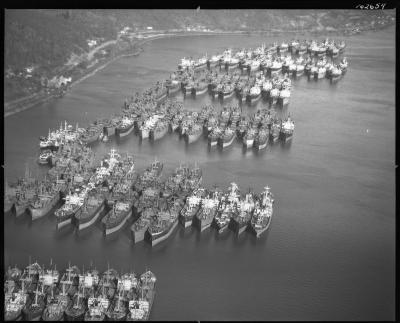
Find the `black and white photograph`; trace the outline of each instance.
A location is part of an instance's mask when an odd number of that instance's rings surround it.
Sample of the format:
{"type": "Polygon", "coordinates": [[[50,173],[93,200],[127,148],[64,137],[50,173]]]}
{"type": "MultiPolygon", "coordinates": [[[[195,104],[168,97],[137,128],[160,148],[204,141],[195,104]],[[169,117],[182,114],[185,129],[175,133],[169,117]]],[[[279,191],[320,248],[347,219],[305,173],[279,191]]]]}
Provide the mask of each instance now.
{"type": "Polygon", "coordinates": [[[379,321],[395,321],[396,312],[396,109],[396,10],[391,3],[358,3],[345,9],[303,8],[215,8],[200,4],[185,8],[68,9],[68,3],[60,4],[67,9],[3,8],[4,90],[4,155],[3,159],[4,225],[3,273],[4,285],[4,321],[379,321]]]}

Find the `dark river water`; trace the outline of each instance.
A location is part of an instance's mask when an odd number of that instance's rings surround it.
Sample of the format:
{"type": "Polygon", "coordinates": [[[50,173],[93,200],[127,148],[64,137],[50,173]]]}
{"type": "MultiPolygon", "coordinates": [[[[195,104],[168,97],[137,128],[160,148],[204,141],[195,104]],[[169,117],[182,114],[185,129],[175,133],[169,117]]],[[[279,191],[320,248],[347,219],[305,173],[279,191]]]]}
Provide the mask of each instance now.
{"type": "MultiPolygon", "coordinates": [[[[157,156],[164,164],[164,177],[181,162],[197,163],[203,168],[205,186],[216,184],[225,187],[234,180],[243,191],[252,186],[258,192],[267,184],[275,195],[274,214],[270,230],[258,240],[246,233],[237,238],[230,232],[218,237],[213,230],[200,233],[190,228],[184,231],[180,226],[167,241],[153,248],[146,243],[132,244],[128,227],[116,237],[104,240],[99,224],[90,231],[78,235],[70,230],[56,233],[54,216],[50,215],[32,224],[28,219],[15,220],[10,214],[4,217],[4,264],[26,265],[30,256],[47,265],[51,257],[60,269],[71,263],[87,267],[91,261],[102,271],[107,267],[107,262],[117,270],[142,272],[148,267],[158,276],[157,293],[151,317],[156,320],[394,320],[395,303],[395,33],[392,29],[375,33],[346,37],[349,72],[334,86],[326,80],[309,81],[304,77],[294,82],[291,101],[288,109],[296,123],[295,135],[290,146],[276,145],[259,154],[249,151],[244,154],[239,143],[224,152],[208,151],[206,142],[200,141],[188,147],[175,135],[168,135],[156,144],[142,143],[133,134],[121,142],[98,143],[94,148],[100,157],[112,147],[134,154],[139,171],[157,156]]],[[[167,78],[182,56],[196,56],[207,51],[210,55],[229,47],[253,47],[275,40],[261,35],[225,35],[161,39],[146,44],[141,56],[121,59],[78,85],[63,98],[22,112],[5,119],[5,174],[10,181],[24,174],[25,163],[30,162],[32,172],[40,176],[47,168],[37,165],[38,137],[57,127],[64,120],[84,126],[99,116],[108,116],[119,110],[125,97],[134,91],[141,91],[160,79],[167,78]]],[[[198,109],[211,99],[205,96],[198,100],[188,99],[183,102],[187,109],[198,109]]],[[[257,109],[245,107],[251,113],[257,109]]]]}

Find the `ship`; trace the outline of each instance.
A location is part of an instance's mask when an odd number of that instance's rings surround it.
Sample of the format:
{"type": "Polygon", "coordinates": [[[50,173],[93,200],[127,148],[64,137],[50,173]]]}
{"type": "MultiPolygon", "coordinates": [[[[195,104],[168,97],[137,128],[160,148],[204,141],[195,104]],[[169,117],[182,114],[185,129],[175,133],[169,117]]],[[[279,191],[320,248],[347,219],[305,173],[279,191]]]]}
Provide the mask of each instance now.
{"type": "Polygon", "coordinates": [[[115,131],[116,136],[117,136],[120,138],[128,136],[132,131],[134,128],[134,121],[133,119],[128,117],[129,116],[124,116],[121,120],[117,125],[115,131]]]}
{"type": "Polygon", "coordinates": [[[67,320],[70,321],[81,321],[84,319],[84,315],[86,311],[86,299],[87,295],[85,293],[85,289],[83,284],[78,285],[78,291],[73,295],[72,299],[71,304],[65,311],[65,315],[67,320]]]}
{"type": "Polygon", "coordinates": [[[219,145],[223,148],[229,147],[233,142],[236,136],[236,132],[234,128],[230,127],[227,127],[221,135],[219,139],[219,145]]]}
{"type": "Polygon", "coordinates": [[[218,126],[214,128],[213,128],[209,134],[208,135],[208,144],[212,147],[217,145],[220,137],[222,135],[223,131],[224,130],[219,127],[218,126]]]}
{"type": "Polygon", "coordinates": [[[223,85],[222,86],[219,90],[218,96],[220,100],[225,100],[231,97],[235,94],[235,88],[233,84],[228,83],[223,85]]]}
{"type": "Polygon", "coordinates": [[[86,321],[105,321],[105,314],[108,309],[110,305],[110,300],[109,300],[105,291],[105,285],[101,283],[97,290],[97,295],[91,295],[88,297],[87,304],[88,308],[85,314],[84,319],[86,321]]]}
{"type": "Polygon", "coordinates": [[[207,64],[209,69],[210,69],[217,66],[218,64],[219,66],[220,61],[222,56],[220,55],[213,55],[209,60],[208,58],[207,64]]]}
{"type": "Polygon", "coordinates": [[[264,82],[263,83],[261,91],[261,94],[264,99],[268,99],[270,94],[270,92],[272,88],[272,82],[269,80],[267,80],[264,82]]]}
{"type": "Polygon", "coordinates": [[[195,216],[199,210],[200,209],[201,199],[204,189],[194,191],[190,196],[187,197],[186,202],[184,206],[181,210],[179,214],[179,221],[183,226],[185,228],[189,227],[192,223],[192,221],[195,216]]]}
{"type": "Polygon", "coordinates": [[[144,240],[145,236],[145,234],[150,225],[150,218],[156,215],[153,208],[149,207],[150,208],[146,208],[141,212],[141,216],[131,227],[131,232],[133,243],[137,243],[144,240]]]}
{"type": "Polygon", "coordinates": [[[289,103],[291,92],[290,93],[290,88],[286,87],[280,91],[278,100],[279,104],[283,107],[288,105],[289,103]]]}
{"type": "Polygon", "coordinates": [[[262,193],[258,201],[256,201],[252,217],[250,221],[249,227],[251,232],[255,234],[257,238],[264,232],[269,228],[271,221],[273,210],[273,204],[274,202],[272,194],[270,191],[269,187],[265,187],[265,189],[262,193]]]}
{"type": "Polygon", "coordinates": [[[123,274],[118,281],[117,294],[118,294],[114,299],[109,309],[106,313],[107,320],[114,321],[125,321],[128,313],[128,305],[131,300],[135,300],[137,297],[138,280],[135,274],[132,270],[130,273],[123,274]]]}
{"type": "Polygon", "coordinates": [[[133,194],[129,187],[127,192],[125,196],[120,198],[115,201],[112,208],[106,215],[102,220],[103,227],[103,231],[104,235],[108,235],[115,232],[119,231],[124,225],[128,219],[132,216],[133,198],[132,200],[133,194]]]}
{"type": "Polygon", "coordinates": [[[78,214],[79,215],[82,210],[82,207],[84,203],[85,198],[84,193],[80,192],[80,193],[75,192],[68,194],[65,198],[65,204],[60,208],[55,211],[55,215],[57,220],[56,229],[60,229],[72,223],[72,218],[78,214]]]}
{"type": "Polygon", "coordinates": [[[282,62],[278,60],[274,60],[271,65],[268,72],[272,76],[281,72],[282,68],[282,62]]]}
{"type": "Polygon", "coordinates": [[[95,223],[98,219],[105,208],[105,199],[107,195],[108,187],[99,187],[91,189],[88,193],[88,196],[84,203],[82,207],[82,211],[74,214],[74,216],[72,220],[74,225],[76,226],[78,230],[82,230],[89,227],[95,223]]]}
{"type": "Polygon", "coordinates": [[[270,105],[275,105],[277,103],[279,96],[280,92],[279,89],[275,88],[272,88],[270,92],[270,97],[269,101],[270,105]]]}
{"type": "Polygon", "coordinates": [[[4,321],[16,321],[22,319],[22,311],[27,301],[28,297],[27,291],[25,285],[25,280],[20,280],[21,276],[21,271],[17,268],[12,268],[14,269],[8,270],[7,279],[5,283],[7,285],[7,289],[5,293],[4,304],[4,321]]]}
{"type": "Polygon", "coordinates": [[[64,313],[67,308],[71,305],[71,299],[69,295],[68,296],[68,291],[72,284],[72,278],[68,276],[67,272],[65,272],[59,284],[56,288],[51,289],[51,295],[48,296],[47,301],[46,307],[42,315],[42,321],[64,321],[64,313]]]}
{"type": "Polygon", "coordinates": [[[115,115],[111,117],[104,126],[104,135],[108,137],[115,135],[116,128],[118,125],[121,119],[121,116],[115,115]]]}
{"type": "Polygon", "coordinates": [[[197,227],[201,232],[205,230],[210,227],[212,223],[217,212],[218,207],[221,193],[215,188],[214,192],[210,192],[206,197],[202,198],[201,203],[201,207],[199,211],[198,211],[193,219],[193,225],[197,227]]]}
{"type": "Polygon", "coordinates": [[[196,141],[200,138],[203,133],[203,127],[200,125],[196,123],[190,125],[184,135],[185,142],[188,144],[190,144],[196,141]]]}
{"type": "Polygon", "coordinates": [[[33,295],[29,298],[28,299],[26,304],[22,311],[24,320],[31,321],[36,320],[34,321],[39,320],[44,310],[45,306],[46,296],[44,292],[44,285],[38,278],[38,281],[36,285],[36,290],[33,291],[33,295]]]}
{"type": "Polygon", "coordinates": [[[259,86],[255,85],[254,86],[250,88],[250,92],[247,94],[246,99],[247,103],[251,105],[255,104],[261,97],[261,90],[259,86]]]}
{"type": "Polygon", "coordinates": [[[100,137],[104,130],[104,127],[101,125],[91,125],[87,130],[81,137],[80,140],[84,143],[88,145],[98,141],[100,137]]]}
{"type": "Polygon", "coordinates": [[[231,183],[227,193],[222,197],[215,217],[213,222],[216,229],[217,229],[218,233],[222,233],[229,225],[230,219],[234,214],[237,210],[240,195],[239,194],[239,189],[236,183],[231,183]]]}
{"type": "Polygon", "coordinates": [[[207,84],[204,80],[200,82],[196,82],[192,88],[192,92],[191,90],[192,95],[196,97],[205,93],[208,91],[208,82],[207,84]]]}
{"type": "Polygon", "coordinates": [[[273,120],[271,126],[271,128],[269,134],[269,140],[273,143],[277,142],[279,140],[280,136],[281,123],[276,120],[273,120]]]}
{"type": "Polygon", "coordinates": [[[331,71],[330,76],[331,82],[335,82],[339,80],[341,78],[342,74],[342,70],[338,67],[333,67],[332,72],[331,71]]]}
{"type": "Polygon", "coordinates": [[[52,151],[48,149],[41,151],[38,160],[39,164],[44,165],[46,165],[50,163],[53,155],[52,151]]]}
{"type": "Polygon", "coordinates": [[[155,218],[153,218],[147,231],[145,237],[150,242],[152,246],[154,246],[163,241],[167,239],[172,233],[176,227],[178,223],[178,215],[183,206],[183,201],[180,199],[173,199],[168,204],[166,200],[159,202],[159,208],[158,213],[155,218]]]}
{"type": "Polygon", "coordinates": [[[289,44],[285,42],[283,42],[278,46],[278,50],[280,54],[287,52],[289,47],[289,44]]]}
{"type": "Polygon", "coordinates": [[[164,120],[159,120],[155,126],[155,127],[151,129],[149,134],[149,138],[155,141],[156,140],[158,140],[162,138],[167,134],[168,130],[168,123],[164,120]]]}
{"type": "Polygon", "coordinates": [[[65,181],[60,180],[57,178],[56,182],[51,183],[47,181],[41,183],[39,187],[39,194],[35,198],[30,204],[27,209],[27,210],[31,217],[32,221],[47,215],[58,203],[60,201],[61,193],[66,187],[65,181]]]}
{"type": "Polygon", "coordinates": [[[285,142],[292,139],[294,130],[294,121],[290,118],[290,114],[287,119],[283,122],[280,131],[280,137],[283,142],[285,142]]]}
{"type": "Polygon", "coordinates": [[[252,148],[254,144],[254,141],[256,137],[256,128],[255,128],[251,125],[249,125],[247,130],[246,133],[245,132],[242,142],[243,140],[243,146],[245,149],[252,148]]]}
{"type": "Polygon", "coordinates": [[[156,277],[151,271],[147,271],[141,275],[139,284],[138,289],[139,289],[138,293],[139,295],[137,300],[130,300],[128,304],[128,308],[129,312],[126,319],[128,321],[145,321],[149,320],[150,315],[155,295],[155,289],[156,277]]]}
{"type": "Polygon", "coordinates": [[[260,150],[266,148],[268,144],[269,134],[269,133],[268,129],[264,128],[260,128],[255,138],[253,146],[258,150],[260,150]]]}
{"type": "Polygon", "coordinates": [[[238,203],[238,208],[237,212],[234,212],[229,225],[232,230],[238,235],[244,232],[247,228],[250,221],[255,204],[253,194],[250,192],[246,194],[245,198],[238,203]]]}
{"type": "Polygon", "coordinates": [[[166,81],[166,85],[168,96],[170,96],[180,91],[181,89],[181,85],[180,81],[179,81],[175,79],[171,79],[166,81]]]}

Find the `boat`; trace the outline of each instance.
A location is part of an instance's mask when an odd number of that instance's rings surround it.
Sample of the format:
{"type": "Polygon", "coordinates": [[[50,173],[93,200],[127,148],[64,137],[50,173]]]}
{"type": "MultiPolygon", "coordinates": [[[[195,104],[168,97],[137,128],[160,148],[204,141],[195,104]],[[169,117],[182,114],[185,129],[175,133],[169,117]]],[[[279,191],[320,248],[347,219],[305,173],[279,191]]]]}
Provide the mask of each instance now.
{"type": "Polygon", "coordinates": [[[348,66],[348,62],[345,56],[339,64],[340,69],[342,70],[342,74],[344,74],[347,70],[348,66]]]}
{"type": "Polygon", "coordinates": [[[280,94],[280,90],[276,88],[272,88],[270,92],[270,97],[269,101],[271,105],[275,105],[277,102],[280,94]]]}
{"type": "Polygon", "coordinates": [[[48,149],[42,151],[41,152],[38,159],[39,164],[44,165],[49,164],[53,155],[52,151],[48,149]]]}
{"type": "Polygon", "coordinates": [[[224,232],[226,228],[228,228],[231,218],[237,210],[237,205],[239,202],[239,191],[238,187],[236,183],[231,183],[227,193],[222,197],[215,217],[213,222],[219,234],[220,233],[224,232]]]}
{"type": "Polygon", "coordinates": [[[133,196],[132,191],[128,188],[129,190],[124,197],[122,197],[115,202],[112,208],[105,216],[102,220],[103,227],[103,231],[104,235],[108,235],[115,232],[119,231],[123,227],[127,220],[131,217],[132,213],[133,201],[133,196]]]}
{"type": "Polygon", "coordinates": [[[272,88],[272,82],[269,80],[267,80],[264,82],[263,83],[261,91],[261,94],[264,99],[268,99],[270,94],[270,92],[272,88]]]}
{"type": "Polygon", "coordinates": [[[205,230],[210,227],[212,223],[217,212],[220,198],[221,194],[216,188],[213,192],[211,192],[206,196],[201,199],[201,206],[199,211],[198,211],[193,219],[193,225],[197,227],[201,232],[205,230]]]}
{"type": "Polygon", "coordinates": [[[203,94],[207,92],[208,90],[208,83],[207,83],[203,81],[201,82],[196,82],[193,87],[191,92],[193,96],[198,96],[203,94]]]}
{"type": "Polygon", "coordinates": [[[287,52],[289,47],[289,44],[285,42],[283,42],[278,46],[278,50],[280,54],[287,52]]]}
{"type": "Polygon", "coordinates": [[[153,218],[147,231],[146,230],[145,238],[154,246],[163,241],[167,239],[172,233],[176,227],[178,223],[178,215],[183,206],[183,201],[180,199],[172,199],[172,202],[168,203],[164,200],[163,202],[159,202],[160,204],[158,213],[155,218],[153,218]]]}
{"type": "Polygon", "coordinates": [[[88,197],[86,198],[82,207],[82,211],[78,213],[75,213],[72,219],[73,224],[77,227],[78,230],[82,230],[89,227],[95,223],[98,219],[105,208],[105,201],[108,191],[108,187],[99,187],[91,189],[88,193],[88,197]]]}
{"type": "Polygon", "coordinates": [[[87,309],[86,308],[86,299],[85,289],[83,284],[79,284],[78,291],[73,295],[72,299],[71,304],[65,311],[65,315],[68,321],[82,321],[84,318],[85,313],[87,309]]]}
{"type": "Polygon", "coordinates": [[[64,192],[67,186],[64,180],[59,180],[57,176],[56,182],[45,181],[41,183],[38,190],[39,192],[34,199],[27,208],[27,212],[30,214],[32,221],[42,217],[47,215],[58,203],[60,200],[61,192],[64,192]]]}
{"type": "Polygon", "coordinates": [[[256,137],[256,128],[249,126],[243,138],[243,146],[245,149],[252,148],[256,137]]]}
{"type": "Polygon", "coordinates": [[[217,145],[220,137],[223,132],[223,131],[220,127],[216,126],[218,127],[213,128],[209,134],[208,135],[208,144],[212,147],[217,145]]]}
{"type": "Polygon", "coordinates": [[[220,99],[221,100],[225,100],[231,97],[235,94],[235,88],[233,85],[233,84],[228,83],[223,85],[222,86],[219,90],[219,92],[218,96],[220,99]]]}
{"type": "Polygon", "coordinates": [[[22,311],[27,301],[28,296],[24,280],[20,280],[22,272],[16,267],[8,270],[7,279],[5,283],[6,287],[4,301],[4,321],[16,321],[22,319],[22,311]]]}
{"type": "Polygon", "coordinates": [[[185,132],[184,137],[185,141],[189,144],[190,144],[196,141],[200,138],[203,133],[203,127],[200,125],[196,123],[190,125],[187,131],[185,132]]]}
{"type": "Polygon", "coordinates": [[[273,210],[273,202],[274,202],[272,194],[270,191],[269,187],[265,187],[265,189],[262,193],[259,200],[256,201],[252,217],[251,218],[249,227],[250,231],[254,233],[257,238],[264,232],[269,228],[271,221],[273,210]]]}
{"type": "Polygon", "coordinates": [[[145,234],[150,225],[150,218],[154,216],[155,216],[155,211],[151,208],[146,208],[140,213],[142,213],[140,218],[131,226],[131,232],[133,243],[137,243],[144,240],[145,236],[145,234]]]}
{"type": "Polygon", "coordinates": [[[226,127],[224,131],[219,138],[219,145],[223,148],[229,147],[233,142],[236,136],[236,131],[231,127],[226,127]]]}
{"type": "Polygon", "coordinates": [[[283,142],[285,142],[292,139],[294,130],[294,121],[288,115],[288,117],[282,124],[280,131],[280,137],[283,142]]]}
{"type": "Polygon", "coordinates": [[[280,133],[281,125],[278,121],[274,120],[273,120],[269,134],[269,140],[273,143],[274,143],[278,141],[280,137],[280,133]]]}
{"type": "Polygon", "coordinates": [[[250,192],[246,194],[245,198],[238,203],[238,208],[237,212],[234,212],[229,225],[232,230],[238,235],[242,234],[246,230],[251,218],[255,206],[254,195],[250,192]]]}
{"type": "Polygon", "coordinates": [[[192,223],[192,221],[195,215],[196,215],[200,208],[201,201],[201,197],[204,192],[204,188],[199,190],[195,190],[191,195],[187,197],[185,205],[183,207],[180,211],[179,216],[179,221],[183,226],[185,228],[189,227],[192,223]]]}
{"type": "Polygon", "coordinates": [[[261,90],[259,86],[255,85],[256,86],[251,87],[249,94],[246,97],[246,99],[247,103],[251,105],[256,103],[261,97],[261,90]]]}
{"type": "Polygon", "coordinates": [[[260,150],[266,148],[266,147],[268,143],[269,133],[267,129],[263,128],[261,128],[256,135],[254,141],[254,145],[253,143],[255,149],[260,150]]]}
{"type": "Polygon", "coordinates": [[[330,74],[330,78],[332,82],[338,81],[341,78],[342,74],[342,69],[341,71],[340,67],[333,67],[332,72],[330,74]]]}
{"type": "Polygon", "coordinates": [[[23,316],[24,320],[31,321],[36,321],[40,319],[45,307],[46,296],[44,292],[44,284],[41,282],[39,280],[36,286],[36,290],[33,291],[34,296],[30,297],[27,301],[25,306],[22,311],[23,316]]]}
{"type": "Polygon", "coordinates": [[[133,119],[128,117],[129,116],[124,116],[121,120],[117,125],[115,131],[116,136],[117,136],[120,138],[124,137],[130,134],[134,128],[134,121],[133,119]]]}
{"type": "Polygon", "coordinates": [[[155,289],[156,277],[151,271],[147,271],[140,276],[140,280],[138,288],[139,289],[138,296],[138,300],[130,300],[128,304],[128,308],[129,312],[126,319],[128,321],[144,321],[149,320],[150,315],[155,295],[155,289]]]}
{"type": "Polygon", "coordinates": [[[290,88],[283,88],[279,93],[278,101],[281,106],[283,107],[288,105],[289,103],[291,93],[290,88]]]}
{"type": "Polygon", "coordinates": [[[153,129],[150,130],[150,134],[149,135],[150,139],[154,140],[158,140],[164,137],[167,133],[169,128],[168,123],[164,120],[159,120],[153,129]]]}
{"type": "Polygon", "coordinates": [[[81,212],[85,199],[85,190],[82,192],[77,192],[69,193],[65,198],[65,204],[60,208],[55,211],[55,215],[57,220],[56,229],[60,229],[72,223],[72,218],[81,212]]]}

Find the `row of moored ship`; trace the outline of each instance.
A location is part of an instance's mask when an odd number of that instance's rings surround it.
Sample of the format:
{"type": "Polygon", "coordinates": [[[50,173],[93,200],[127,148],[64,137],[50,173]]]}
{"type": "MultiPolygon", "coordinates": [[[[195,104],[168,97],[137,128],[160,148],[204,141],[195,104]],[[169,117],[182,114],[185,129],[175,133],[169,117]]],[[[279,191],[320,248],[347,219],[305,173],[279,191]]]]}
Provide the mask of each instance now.
{"type": "Polygon", "coordinates": [[[149,318],[155,294],[156,277],[150,270],[138,276],[133,271],[119,274],[116,270],[109,268],[102,275],[94,268],[82,271],[76,266],[70,266],[61,273],[52,263],[47,269],[37,263],[29,264],[23,271],[16,267],[8,269],[5,274],[4,287],[4,321],[26,320],[61,321],[65,320],[70,321],[84,320],[89,321],[102,321],[106,320],[117,321],[127,320],[132,321],[141,321],[150,319],[149,318]]]}

